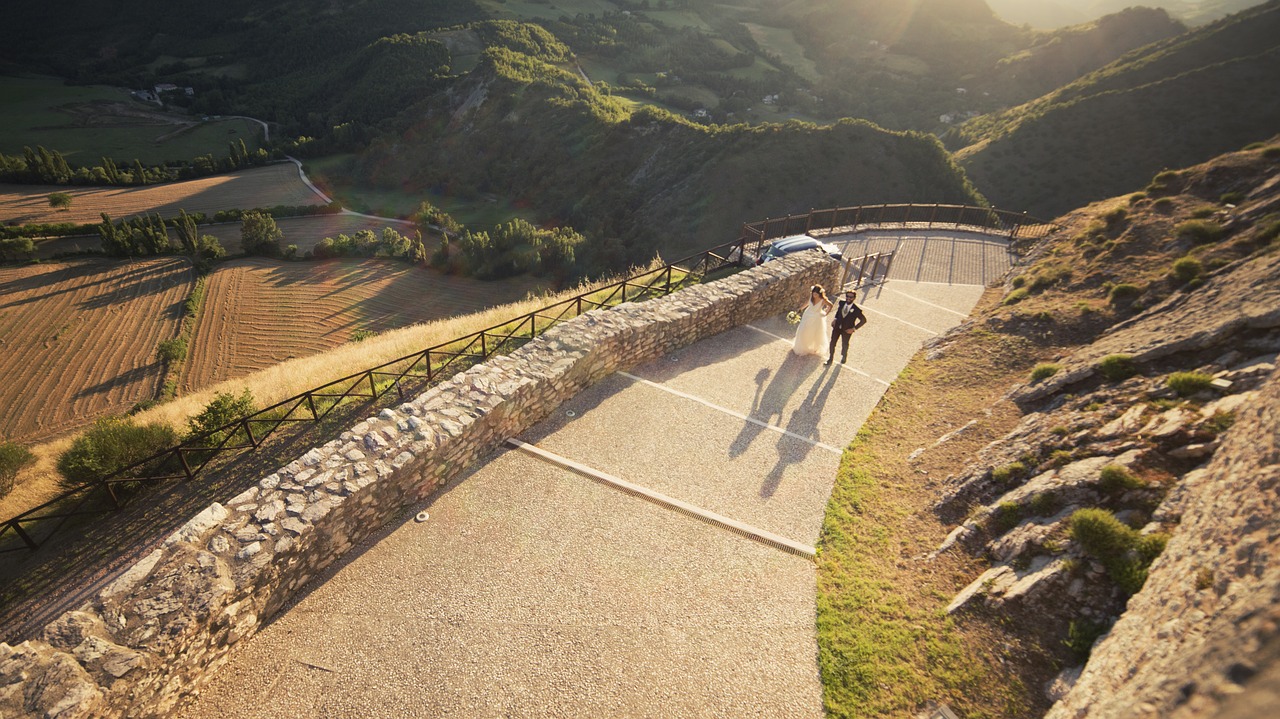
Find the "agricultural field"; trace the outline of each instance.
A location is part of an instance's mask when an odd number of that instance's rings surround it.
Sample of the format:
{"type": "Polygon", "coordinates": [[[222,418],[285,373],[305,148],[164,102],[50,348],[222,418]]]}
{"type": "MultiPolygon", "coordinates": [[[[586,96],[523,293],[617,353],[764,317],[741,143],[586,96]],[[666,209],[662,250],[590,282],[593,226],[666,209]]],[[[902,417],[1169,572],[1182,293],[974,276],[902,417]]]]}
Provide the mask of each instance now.
{"type": "Polygon", "coordinates": [[[105,212],[118,219],[141,214],[158,213],[167,218],[176,216],[179,209],[213,215],[216,211],[235,208],[247,209],[280,205],[322,205],[326,202],[303,183],[295,164],[284,162],[262,167],[177,183],[136,187],[87,187],[40,185],[0,184],[0,223],[9,224],[74,223],[94,223],[100,221],[100,213],[105,212]],[[73,197],[70,210],[57,210],[49,206],[48,195],[55,192],[65,192],[73,197]]]}
{"type": "Polygon", "coordinates": [[[24,146],[35,147],[39,145],[61,152],[72,166],[99,164],[105,155],[125,164],[137,159],[148,165],[189,159],[206,154],[226,156],[229,142],[243,140],[251,151],[261,145],[261,126],[251,121],[233,118],[204,122],[197,116],[168,111],[156,104],[133,99],[126,88],[99,86],[70,86],[55,78],[0,76],[0,154],[21,155],[24,146]]]}
{"type": "Polygon", "coordinates": [[[89,423],[103,415],[124,413],[139,401],[157,397],[165,369],[156,358],[158,343],[178,335],[183,305],[194,284],[191,263],[178,257],[133,261],[90,259],[0,268],[0,375],[6,379],[0,389],[0,436],[17,441],[43,440],[89,423]]]}
{"type": "Polygon", "coordinates": [[[536,278],[522,277],[499,282],[487,282],[451,276],[389,260],[332,260],[320,262],[284,262],[253,258],[222,263],[206,280],[205,298],[188,355],[180,388],[184,394],[223,380],[240,377],[295,357],[309,356],[345,344],[365,332],[375,333],[416,323],[451,317],[518,300],[539,288],[536,278]]]}
{"type": "Polygon", "coordinates": [[[791,29],[760,25],[753,23],[744,23],[754,40],[763,48],[775,54],[785,63],[791,67],[802,77],[811,82],[818,82],[820,78],[816,65],[805,53],[805,46],[796,40],[794,33],[791,29]]]}
{"type": "Polygon", "coordinates": [[[414,213],[425,199],[448,213],[455,219],[471,229],[487,229],[517,217],[537,223],[536,213],[526,206],[521,207],[506,199],[490,195],[468,198],[425,191],[413,192],[356,186],[348,179],[352,172],[353,154],[340,154],[306,160],[304,167],[308,177],[326,193],[341,203],[344,207],[371,214],[387,217],[407,217],[414,213]]]}
{"type": "MultiPolygon", "coordinates": [[[[389,226],[402,234],[411,236],[416,228],[408,224],[345,214],[332,214],[277,219],[276,223],[283,234],[282,246],[297,245],[299,254],[305,254],[326,237],[335,237],[340,234],[350,235],[361,230],[371,230],[379,235],[382,229],[389,226]]],[[[98,253],[102,247],[98,235],[79,235],[37,240],[35,257],[44,260],[87,252],[98,253]]],[[[199,231],[203,235],[211,235],[217,238],[229,255],[241,254],[241,224],[237,222],[200,225],[199,231]]],[[[435,249],[435,237],[423,235],[429,252],[435,249]]],[[[176,242],[176,235],[171,231],[171,238],[176,242]]]]}

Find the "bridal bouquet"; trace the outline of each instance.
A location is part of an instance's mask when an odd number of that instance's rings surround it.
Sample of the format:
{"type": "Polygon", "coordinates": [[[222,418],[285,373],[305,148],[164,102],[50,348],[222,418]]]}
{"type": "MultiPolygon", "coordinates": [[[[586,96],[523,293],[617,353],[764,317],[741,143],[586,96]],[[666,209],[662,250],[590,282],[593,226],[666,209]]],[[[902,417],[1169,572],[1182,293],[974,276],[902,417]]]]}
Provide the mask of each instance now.
{"type": "Polygon", "coordinates": [[[795,325],[799,323],[801,319],[801,315],[795,311],[791,311],[786,315],[787,322],[791,325],[795,325]]]}

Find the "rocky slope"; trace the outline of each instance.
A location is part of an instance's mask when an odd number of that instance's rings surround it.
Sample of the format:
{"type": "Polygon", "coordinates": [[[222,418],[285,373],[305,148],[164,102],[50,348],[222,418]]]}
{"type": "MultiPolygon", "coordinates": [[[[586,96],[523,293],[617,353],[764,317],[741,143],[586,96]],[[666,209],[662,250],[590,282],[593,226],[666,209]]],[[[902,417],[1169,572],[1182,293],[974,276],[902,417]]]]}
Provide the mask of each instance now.
{"type": "MultiPolygon", "coordinates": [[[[959,524],[937,552],[969,551],[991,562],[947,607],[951,613],[997,610],[1034,638],[1062,671],[1045,689],[1055,703],[1048,717],[1217,716],[1247,716],[1261,705],[1277,709],[1274,687],[1280,670],[1280,560],[1280,373],[1275,372],[1280,333],[1280,148],[1259,148],[1174,174],[1163,198],[1141,196],[1101,203],[1064,218],[1068,229],[1029,251],[1027,271],[1011,282],[1004,308],[959,330],[1017,333],[1063,348],[1055,362],[1037,366],[1036,380],[1013,388],[1007,396],[1023,410],[1022,422],[942,483],[935,510],[959,524]],[[1127,273],[1128,283],[1116,283],[1116,273],[1127,273]]],[[[945,352],[949,338],[942,338],[932,351],[945,352]]]]}

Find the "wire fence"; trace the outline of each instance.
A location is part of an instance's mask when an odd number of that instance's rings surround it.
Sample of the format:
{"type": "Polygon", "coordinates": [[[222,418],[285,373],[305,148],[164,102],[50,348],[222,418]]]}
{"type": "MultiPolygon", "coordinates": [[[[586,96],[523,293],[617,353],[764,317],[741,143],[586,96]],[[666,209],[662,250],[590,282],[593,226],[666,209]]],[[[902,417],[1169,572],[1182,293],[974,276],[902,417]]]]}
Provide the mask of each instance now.
{"type": "Polygon", "coordinates": [[[779,238],[803,234],[814,236],[848,234],[870,229],[900,229],[923,230],[943,228],[997,235],[1012,242],[1040,239],[1058,227],[1054,224],[1037,219],[1026,214],[972,206],[937,204],[882,204],[874,205],[823,209],[743,224],[739,241],[745,246],[759,246],[779,238]]]}
{"type": "Polygon", "coordinates": [[[0,524],[0,554],[37,550],[72,522],[120,510],[141,495],[144,487],[197,480],[214,459],[224,455],[255,450],[284,426],[325,420],[338,406],[354,401],[374,401],[394,391],[400,401],[500,353],[508,353],[540,335],[553,326],[591,310],[668,294],[742,261],[741,244],[729,243],[547,306],[508,321],[310,389],[219,428],[188,438],[179,444],[65,492],[0,524]]]}
{"type": "MultiPolygon", "coordinates": [[[[0,524],[0,554],[37,550],[74,520],[118,511],[152,485],[194,481],[218,456],[255,450],[284,426],[324,420],[338,406],[355,400],[375,401],[393,390],[401,400],[479,363],[496,353],[508,353],[560,323],[594,309],[666,294],[728,268],[751,264],[771,240],[796,234],[846,234],[872,228],[931,229],[941,227],[1003,235],[1011,240],[1044,236],[1056,226],[1019,214],[972,206],[906,204],[832,208],[744,224],[738,239],[652,270],[638,273],[608,286],[572,297],[500,324],[339,379],[288,398],[227,425],[187,439],[181,443],[100,478],[75,487],[0,524]]],[[[856,289],[883,280],[892,264],[892,251],[844,261],[842,285],[846,289],[856,289]]]]}

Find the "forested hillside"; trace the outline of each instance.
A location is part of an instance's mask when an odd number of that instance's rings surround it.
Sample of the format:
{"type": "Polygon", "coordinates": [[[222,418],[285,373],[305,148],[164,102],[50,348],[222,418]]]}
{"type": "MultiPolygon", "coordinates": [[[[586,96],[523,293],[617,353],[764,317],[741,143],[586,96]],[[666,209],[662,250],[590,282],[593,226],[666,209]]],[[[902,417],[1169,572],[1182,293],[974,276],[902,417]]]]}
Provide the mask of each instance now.
{"type": "Polygon", "coordinates": [[[1280,1],[1273,1],[1210,25],[1147,47],[1038,99],[1010,110],[974,119],[948,139],[949,144],[966,145],[956,156],[972,180],[996,206],[1025,208],[1046,217],[1139,186],[1162,169],[1189,165],[1271,136],[1280,125],[1280,50],[1280,1]]]}
{"type": "Polygon", "coordinates": [[[468,78],[423,108],[423,118],[400,137],[381,139],[360,157],[355,182],[412,190],[432,189],[465,196],[486,193],[515,197],[594,238],[595,265],[646,260],[659,250],[666,257],[734,239],[742,220],[839,204],[918,201],[975,203],[981,201],[933,137],[912,133],[890,133],[863,121],[844,121],[828,126],[794,123],[757,126],[703,126],[655,109],[633,109],[550,63],[560,50],[552,42],[536,56],[492,46],[468,78]]]}
{"type": "Polygon", "coordinates": [[[1276,63],[1265,38],[1277,35],[1269,19],[1231,20],[1210,34],[1167,39],[1184,29],[1161,10],[1129,10],[1091,23],[1046,33],[1003,22],[983,0],[787,0],[744,0],[731,6],[706,0],[581,0],[569,6],[510,0],[288,0],[197,2],[52,0],[10,8],[5,17],[16,27],[42,28],[40,33],[19,33],[0,50],[2,67],[55,74],[72,82],[146,88],[162,82],[193,89],[166,97],[165,105],[189,113],[247,115],[272,123],[273,149],[306,159],[339,156],[325,174],[340,187],[399,192],[406,215],[424,198],[447,206],[452,199],[513,207],[545,226],[573,225],[586,236],[579,269],[590,273],[730,239],[741,221],[828,205],[888,202],[983,202],[983,193],[1003,208],[1045,215],[1132,186],[1162,167],[1245,144],[1272,104],[1276,63]],[[1065,82],[1066,86],[1014,110],[979,117],[949,136],[977,185],[970,185],[929,132],[1042,95],[1065,82]],[[1154,53],[1133,49],[1156,40],[1154,53]]]}

